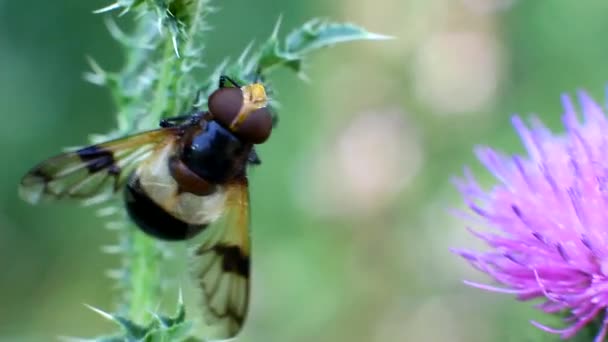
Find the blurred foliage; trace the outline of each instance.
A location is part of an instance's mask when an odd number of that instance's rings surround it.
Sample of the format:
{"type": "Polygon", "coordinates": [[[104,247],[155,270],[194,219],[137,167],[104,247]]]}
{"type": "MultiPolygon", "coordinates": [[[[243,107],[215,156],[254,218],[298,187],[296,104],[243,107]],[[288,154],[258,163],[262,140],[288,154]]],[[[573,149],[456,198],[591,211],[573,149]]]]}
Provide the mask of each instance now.
{"type": "MultiPolygon", "coordinates": [[[[392,341],[516,341],[557,340],[527,323],[531,318],[556,327],[560,325],[532,308],[531,304],[465,287],[459,279],[486,280],[448,252],[447,247],[474,245],[462,223],[444,212],[447,207],[459,205],[460,199],[447,180],[469,163],[485,185],[493,183],[470,152],[475,144],[489,144],[511,153],[524,151],[508,120],[511,113],[536,113],[551,127],[561,132],[559,94],[582,87],[601,100],[608,77],[602,66],[608,58],[608,48],[600,40],[608,29],[608,4],[603,0],[546,2],[493,0],[482,3],[505,4],[490,10],[475,7],[482,1],[414,0],[277,2],[261,0],[251,4],[225,0],[207,23],[216,30],[209,34],[205,51],[208,65],[218,65],[230,54],[235,61],[250,40],[265,41],[280,15],[286,28],[316,16],[352,21],[398,39],[381,44],[356,44],[316,55],[306,73],[311,83],[295,83],[287,72],[278,70],[273,80],[281,105],[280,124],[271,141],[259,150],[264,164],[252,172],[254,271],[252,315],[242,341],[392,341]],[[385,148],[354,152],[354,162],[339,155],[344,132],[365,113],[381,117],[386,110],[394,110],[409,129],[400,136],[421,155],[416,161],[399,164],[410,180],[389,179],[391,187],[404,184],[389,197],[374,197],[377,193],[355,192],[358,196],[341,196],[325,213],[313,205],[330,199],[337,187],[353,188],[352,175],[332,166],[342,162],[363,173],[370,166],[356,161],[387,161],[370,157],[394,156],[385,148]],[[495,53],[499,72],[488,102],[456,113],[449,112],[455,92],[461,101],[477,79],[488,80],[483,63],[458,53],[474,53],[476,48],[495,53]],[[491,44],[462,47],[463,38],[437,53],[432,49],[445,37],[462,36],[490,38],[491,44]],[[336,211],[364,198],[385,199],[368,211],[336,211]],[[432,75],[440,88],[454,80],[458,86],[441,93],[423,84],[432,75]],[[323,178],[338,174],[340,180],[322,184],[323,178]],[[328,184],[313,196],[306,191],[328,184]],[[327,154],[327,163],[316,162],[327,154]]],[[[71,0],[58,2],[0,2],[0,96],[3,120],[0,130],[0,148],[6,161],[0,183],[0,282],[2,289],[0,312],[0,341],[47,341],[58,335],[89,336],[115,328],[81,306],[82,301],[108,310],[114,296],[113,282],[99,275],[119,261],[97,251],[115,238],[90,211],[68,203],[32,208],[17,199],[15,188],[22,174],[36,162],[68,146],[83,144],[91,133],[105,133],[116,127],[112,96],[82,81],[82,72],[89,69],[84,55],[93,56],[106,70],[118,70],[125,62],[119,45],[107,34],[103,17],[89,14],[108,2],[71,0]]],[[[117,24],[128,32],[131,21],[118,17],[117,24]]],[[[170,308],[175,297],[167,296],[170,308]]],[[[381,181],[378,174],[368,178],[381,181]]]]}

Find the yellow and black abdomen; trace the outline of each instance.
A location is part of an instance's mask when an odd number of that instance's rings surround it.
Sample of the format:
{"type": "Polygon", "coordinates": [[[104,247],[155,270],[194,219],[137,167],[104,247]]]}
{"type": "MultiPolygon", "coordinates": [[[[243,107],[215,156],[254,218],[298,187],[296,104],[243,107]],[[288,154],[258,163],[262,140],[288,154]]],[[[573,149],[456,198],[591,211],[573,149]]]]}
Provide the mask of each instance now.
{"type": "Polygon", "coordinates": [[[139,179],[136,177],[126,186],[124,195],[127,211],[134,222],[141,230],[150,235],[160,239],[174,241],[186,240],[200,233],[207,225],[206,223],[189,223],[182,220],[163,208],[151,199],[142,187],[139,179]]]}
{"type": "Polygon", "coordinates": [[[225,197],[223,188],[219,185],[214,187],[212,192],[205,195],[197,195],[183,191],[178,183],[172,175],[169,166],[169,161],[176,151],[175,141],[164,146],[162,150],[156,152],[133,173],[125,189],[124,194],[127,212],[136,224],[146,233],[158,238],[166,240],[183,240],[193,237],[222,214],[225,197]]]}
{"type": "Polygon", "coordinates": [[[124,193],[127,211],[132,219],[145,233],[164,240],[183,240],[193,237],[222,215],[226,199],[225,190],[223,184],[238,176],[244,176],[247,157],[251,150],[251,145],[242,143],[228,131],[213,121],[189,128],[181,137],[163,146],[161,150],[156,151],[140,165],[130,178],[124,193]]]}

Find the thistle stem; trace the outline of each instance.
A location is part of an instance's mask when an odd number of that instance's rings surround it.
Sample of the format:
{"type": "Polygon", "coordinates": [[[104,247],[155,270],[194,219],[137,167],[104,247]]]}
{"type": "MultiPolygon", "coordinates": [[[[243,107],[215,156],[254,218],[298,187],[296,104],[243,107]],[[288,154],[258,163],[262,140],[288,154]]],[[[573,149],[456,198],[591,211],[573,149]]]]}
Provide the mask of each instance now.
{"type": "MultiPolygon", "coordinates": [[[[161,291],[161,273],[163,258],[160,244],[152,238],[140,232],[136,227],[129,229],[131,248],[128,252],[130,283],[129,295],[129,317],[135,322],[141,324],[147,324],[152,317],[150,312],[154,312],[160,303],[161,291]]],[[[174,81],[175,76],[172,72],[175,66],[174,48],[171,39],[166,39],[161,47],[161,65],[155,87],[152,93],[152,104],[145,118],[153,125],[159,122],[166,112],[171,114],[172,110],[169,106],[168,90],[174,81]]],[[[148,63],[157,63],[154,59],[148,63]]]]}
{"type": "Polygon", "coordinates": [[[129,302],[128,316],[135,322],[139,324],[147,324],[151,317],[150,313],[159,304],[161,291],[160,282],[162,254],[157,243],[149,237],[138,231],[134,227],[129,229],[129,234],[131,238],[131,247],[128,252],[130,277],[129,302]]]}

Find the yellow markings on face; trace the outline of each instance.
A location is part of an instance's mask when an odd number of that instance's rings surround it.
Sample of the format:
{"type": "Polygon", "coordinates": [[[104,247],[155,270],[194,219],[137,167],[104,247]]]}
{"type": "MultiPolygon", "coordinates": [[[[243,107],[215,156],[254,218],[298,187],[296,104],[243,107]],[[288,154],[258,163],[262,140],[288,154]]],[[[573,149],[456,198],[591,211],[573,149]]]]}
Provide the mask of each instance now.
{"type": "Polygon", "coordinates": [[[253,83],[241,87],[243,95],[243,105],[241,109],[237,115],[233,120],[230,125],[230,130],[236,131],[240,125],[244,122],[249,115],[253,111],[267,106],[268,102],[268,98],[265,91],[265,87],[260,83],[253,83]]]}
{"type": "Polygon", "coordinates": [[[254,83],[241,87],[243,93],[245,105],[249,104],[257,109],[259,108],[266,107],[268,99],[265,91],[265,87],[260,83],[254,83]]]}

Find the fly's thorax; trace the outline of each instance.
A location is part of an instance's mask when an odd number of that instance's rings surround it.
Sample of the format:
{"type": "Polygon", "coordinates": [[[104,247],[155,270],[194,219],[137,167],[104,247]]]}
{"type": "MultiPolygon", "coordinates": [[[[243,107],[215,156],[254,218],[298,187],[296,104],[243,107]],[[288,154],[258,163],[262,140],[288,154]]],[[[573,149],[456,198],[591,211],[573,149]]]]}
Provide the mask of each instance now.
{"type": "Polygon", "coordinates": [[[230,131],[215,121],[201,121],[201,125],[187,129],[180,141],[180,146],[178,156],[180,162],[197,176],[212,184],[220,184],[225,182],[244,172],[247,158],[252,148],[251,144],[242,141],[230,131]]]}

